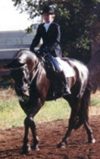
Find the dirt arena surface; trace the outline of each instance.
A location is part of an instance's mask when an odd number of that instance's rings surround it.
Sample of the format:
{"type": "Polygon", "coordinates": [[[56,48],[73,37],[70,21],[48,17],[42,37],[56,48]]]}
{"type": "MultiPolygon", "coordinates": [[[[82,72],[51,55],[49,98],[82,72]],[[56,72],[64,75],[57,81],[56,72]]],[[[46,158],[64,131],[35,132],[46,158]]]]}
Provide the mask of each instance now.
{"type": "MultiPolygon", "coordinates": [[[[100,116],[94,116],[90,117],[90,123],[93,129],[96,142],[95,144],[88,144],[87,141],[87,135],[83,126],[77,130],[72,132],[72,134],[69,140],[69,142],[66,148],[62,149],[60,149],[56,148],[56,146],[61,140],[64,135],[68,125],[68,120],[59,120],[51,122],[41,124],[37,124],[37,132],[40,140],[39,144],[40,150],[38,151],[31,151],[30,153],[26,154],[21,154],[21,149],[23,140],[24,128],[22,127],[8,129],[2,130],[1,128],[0,133],[0,159],[2,158],[3,159],[100,159],[100,116]]],[[[30,139],[31,142],[31,132],[29,137],[30,139]]]]}

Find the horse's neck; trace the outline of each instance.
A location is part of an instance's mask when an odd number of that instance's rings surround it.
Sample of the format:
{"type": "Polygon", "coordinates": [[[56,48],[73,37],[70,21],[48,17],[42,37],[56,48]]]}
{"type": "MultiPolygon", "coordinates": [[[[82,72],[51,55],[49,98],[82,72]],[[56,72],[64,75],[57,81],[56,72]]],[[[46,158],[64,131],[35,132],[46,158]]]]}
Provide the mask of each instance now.
{"type": "Polygon", "coordinates": [[[39,61],[38,57],[34,54],[32,56],[28,56],[27,63],[28,67],[30,72],[32,72],[32,70],[34,70],[38,64],[39,62],[39,61]]]}

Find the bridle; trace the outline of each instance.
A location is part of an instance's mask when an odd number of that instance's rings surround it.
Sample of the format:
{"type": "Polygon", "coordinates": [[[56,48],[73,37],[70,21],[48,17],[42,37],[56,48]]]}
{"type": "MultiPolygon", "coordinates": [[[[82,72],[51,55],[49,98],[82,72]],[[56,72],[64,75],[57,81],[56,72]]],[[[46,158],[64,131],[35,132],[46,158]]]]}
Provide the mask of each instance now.
{"type": "MultiPolygon", "coordinates": [[[[28,76],[29,76],[29,71],[28,73],[27,65],[26,64],[22,64],[24,65],[14,68],[10,68],[12,72],[13,71],[20,70],[25,71],[28,76]]],[[[15,86],[16,90],[20,90],[25,91],[29,90],[30,84],[29,78],[27,81],[28,85],[27,86],[23,86],[21,87],[20,85],[16,84],[16,83],[15,81],[15,86]]]]}
{"type": "Polygon", "coordinates": [[[41,63],[39,60],[38,62],[34,68],[32,70],[30,74],[29,71],[27,67],[27,64],[22,64],[24,65],[14,68],[10,68],[11,71],[17,70],[21,70],[26,72],[26,73],[29,77],[28,76],[27,83],[28,83],[27,86],[21,86],[23,87],[16,85],[15,84],[15,88],[20,91],[20,90],[25,91],[32,89],[30,87],[30,86],[33,80],[36,76],[39,70],[39,68],[41,64],[41,63]],[[32,79],[30,76],[32,73],[32,79]],[[33,72],[34,72],[34,73],[33,74],[33,72]]]}

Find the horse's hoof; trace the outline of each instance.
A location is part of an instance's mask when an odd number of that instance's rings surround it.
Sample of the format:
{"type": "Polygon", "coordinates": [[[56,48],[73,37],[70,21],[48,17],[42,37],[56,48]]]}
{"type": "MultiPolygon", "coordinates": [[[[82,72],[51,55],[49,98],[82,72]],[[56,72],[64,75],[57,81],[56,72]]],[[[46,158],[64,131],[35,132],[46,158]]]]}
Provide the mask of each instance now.
{"type": "Polygon", "coordinates": [[[37,144],[36,146],[33,146],[30,148],[34,151],[39,151],[40,150],[37,144]]]}
{"type": "Polygon", "coordinates": [[[97,141],[94,139],[93,138],[92,143],[95,143],[97,141]]]}
{"type": "Polygon", "coordinates": [[[66,146],[65,142],[60,142],[57,146],[57,148],[65,148],[66,146]]]}
{"type": "Polygon", "coordinates": [[[93,139],[88,143],[95,143],[96,141],[97,140],[93,139]]]}
{"type": "Polygon", "coordinates": [[[25,154],[30,152],[31,150],[31,146],[28,144],[22,147],[22,154],[25,154]]]}

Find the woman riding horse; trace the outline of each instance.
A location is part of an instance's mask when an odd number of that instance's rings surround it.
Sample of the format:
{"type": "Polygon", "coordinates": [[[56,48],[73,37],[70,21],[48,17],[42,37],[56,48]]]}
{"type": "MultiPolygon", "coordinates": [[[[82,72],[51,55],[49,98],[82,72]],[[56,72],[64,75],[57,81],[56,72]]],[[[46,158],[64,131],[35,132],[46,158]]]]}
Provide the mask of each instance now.
{"type": "Polygon", "coordinates": [[[41,37],[43,41],[42,47],[41,45],[40,49],[40,53],[41,55],[44,51],[45,53],[45,49],[47,46],[49,53],[53,56],[48,57],[53,63],[57,71],[60,78],[58,79],[62,79],[63,82],[62,83],[64,87],[62,94],[63,94],[67,95],[71,93],[69,88],[69,84],[64,71],[62,67],[61,66],[60,67],[61,63],[61,61],[59,66],[59,64],[58,59],[60,62],[60,59],[62,57],[62,53],[60,45],[59,46],[60,41],[60,37],[61,35],[60,30],[60,26],[56,23],[53,22],[54,16],[55,16],[54,14],[54,10],[53,8],[49,6],[45,6],[43,9],[42,13],[43,19],[46,22],[44,23],[39,25],[38,30],[37,28],[37,32],[34,39],[33,39],[32,43],[30,47],[30,49],[33,53],[35,52],[34,48],[39,44],[41,37]],[[52,58],[54,57],[60,57],[60,58],[52,58]]]}
{"type": "MultiPolygon", "coordinates": [[[[22,108],[26,114],[26,117],[24,122],[25,126],[25,132],[23,144],[23,152],[26,153],[30,151],[31,149],[34,150],[38,150],[38,144],[39,140],[36,131],[36,126],[34,120],[33,120],[35,116],[40,109],[44,104],[46,100],[53,100],[52,91],[51,86],[52,88],[52,83],[47,77],[47,73],[44,65],[35,54],[30,51],[26,50],[21,50],[16,53],[11,63],[6,66],[11,69],[11,76],[15,82],[15,89],[17,94],[19,98],[19,102],[22,108]],[[29,128],[31,129],[33,138],[33,142],[31,148],[28,144],[29,139],[28,138],[29,128]],[[28,96],[26,95],[27,93],[25,92],[28,92],[28,96]]],[[[89,73],[87,67],[82,63],[74,59],[65,58],[61,59],[72,69],[74,73],[74,77],[68,77],[70,85],[70,88],[72,93],[69,95],[63,96],[64,99],[67,100],[71,108],[71,114],[70,116],[68,129],[64,137],[57,147],[61,148],[66,146],[68,142],[69,137],[73,129],[78,129],[83,123],[86,130],[88,137],[88,142],[92,143],[96,142],[93,136],[93,132],[90,126],[89,127],[88,116],[88,110],[90,98],[91,89],[90,88],[89,77],[89,73]]],[[[63,95],[59,92],[57,92],[55,100],[63,95]]],[[[60,87],[59,91],[61,91],[60,87]]]]}

